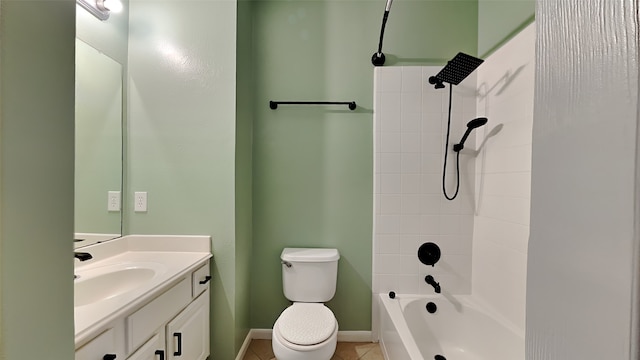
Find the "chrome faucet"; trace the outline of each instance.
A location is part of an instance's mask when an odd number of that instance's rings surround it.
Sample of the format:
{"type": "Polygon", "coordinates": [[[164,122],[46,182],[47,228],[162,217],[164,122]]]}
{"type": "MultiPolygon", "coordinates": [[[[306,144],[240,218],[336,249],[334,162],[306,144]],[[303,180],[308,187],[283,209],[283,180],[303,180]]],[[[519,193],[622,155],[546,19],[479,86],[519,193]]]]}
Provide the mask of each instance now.
{"type": "Polygon", "coordinates": [[[76,258],[80,260],[81,261],[85,261],[89,260],[93,258],[91,254],[86,252],[74,252],[74,258],[76,258]]]}
{"type": "Polygon", "coordinates": [[[428,284],[433,286],[436,293],[441,293],[441,288],[440,286],[431,275],[427,275],[425,278],[425,282],[428,284]]]}

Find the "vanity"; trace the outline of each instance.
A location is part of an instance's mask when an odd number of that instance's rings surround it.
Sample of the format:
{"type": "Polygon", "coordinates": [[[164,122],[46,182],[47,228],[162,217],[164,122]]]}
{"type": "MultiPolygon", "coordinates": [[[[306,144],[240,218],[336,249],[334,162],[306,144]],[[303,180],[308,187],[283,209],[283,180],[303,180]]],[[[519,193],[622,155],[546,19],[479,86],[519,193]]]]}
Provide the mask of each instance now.
{"type": "Polygon", "coordinates": [[[129,235],[121,238],[76,249],[74,290],[75,340],[75,360],[170,360],[206,360],[210,354],[209,319],[211,241],[208,236],[149,236],[129,235]]]}

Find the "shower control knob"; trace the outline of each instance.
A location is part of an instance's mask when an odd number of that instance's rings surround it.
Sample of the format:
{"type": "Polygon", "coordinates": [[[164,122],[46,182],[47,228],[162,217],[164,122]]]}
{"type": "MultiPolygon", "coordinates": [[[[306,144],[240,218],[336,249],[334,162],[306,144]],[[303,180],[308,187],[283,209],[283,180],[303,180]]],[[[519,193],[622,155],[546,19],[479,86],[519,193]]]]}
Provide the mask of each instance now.
{"type": "Polygon", "coordinates": [[[418,250],[418,258],[423,264],[433,266],[439,261],[441,254],[440,248],[436,244],[431,242],[428,242],[421,245],[418,250]]]}

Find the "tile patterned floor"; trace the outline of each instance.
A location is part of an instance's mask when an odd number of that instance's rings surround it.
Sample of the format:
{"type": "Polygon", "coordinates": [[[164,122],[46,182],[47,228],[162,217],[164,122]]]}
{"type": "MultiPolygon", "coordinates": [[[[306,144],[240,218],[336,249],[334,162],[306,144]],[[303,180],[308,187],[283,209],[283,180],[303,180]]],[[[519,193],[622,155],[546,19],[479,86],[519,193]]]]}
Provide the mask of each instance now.
{"type": "MultiPolygon", "coordinates": [[[[384,360],[381,350],[378,343],[346,342],[338,342],[335,353],[331,360],[384,360]]],[[[276,360],[273,353],[270,340],[262,340],[254,339],[251,342],[243,360],[276,360]]]]}

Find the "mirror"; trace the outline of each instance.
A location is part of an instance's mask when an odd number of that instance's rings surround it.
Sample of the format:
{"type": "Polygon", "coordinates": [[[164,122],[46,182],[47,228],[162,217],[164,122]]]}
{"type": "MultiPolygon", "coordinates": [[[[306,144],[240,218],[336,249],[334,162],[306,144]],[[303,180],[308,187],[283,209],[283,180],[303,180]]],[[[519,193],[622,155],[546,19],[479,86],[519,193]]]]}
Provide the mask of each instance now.
{"type": "Polygon", "coordinates": [[[74,248],[121,236],[121,212],[123,142],[122,122],[123,106],[122,65],[79,39],[76,40],[75,145],[75,237],[74,248]]]}

